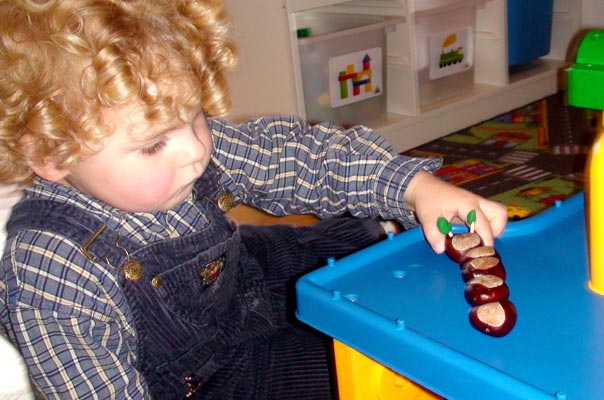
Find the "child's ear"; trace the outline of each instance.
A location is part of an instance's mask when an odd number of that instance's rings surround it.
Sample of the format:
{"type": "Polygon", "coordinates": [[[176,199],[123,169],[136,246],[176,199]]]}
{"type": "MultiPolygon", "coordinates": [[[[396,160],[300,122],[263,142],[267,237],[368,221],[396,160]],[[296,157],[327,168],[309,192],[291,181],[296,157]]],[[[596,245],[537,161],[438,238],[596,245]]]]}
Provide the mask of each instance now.
{"type": "MultiPolygon", "coordinates": [[[[57,167],[57,163],[52,160],[51,156],[45,158],[43,164],[38,164],[30,163],[29,166],[35,174],[44,179],[53,182],[57,182],[65,178],[69,173],[69,171],[65,169],[57,167]]],[[[30,135],[24,135],[19,142],[22,149],[27,155],[31,150],[31,145],[32,139],[30,135]]]]}
{"type": "Polygon", "coordinates": [[[30,165],[30,167],[34,172],[35,174],[48,181],[54,182],[58,182],[65,178],[69,174],[68,170],[57,168],[55,163],[50,161],[46,161],[41,165],[30,165]]]}

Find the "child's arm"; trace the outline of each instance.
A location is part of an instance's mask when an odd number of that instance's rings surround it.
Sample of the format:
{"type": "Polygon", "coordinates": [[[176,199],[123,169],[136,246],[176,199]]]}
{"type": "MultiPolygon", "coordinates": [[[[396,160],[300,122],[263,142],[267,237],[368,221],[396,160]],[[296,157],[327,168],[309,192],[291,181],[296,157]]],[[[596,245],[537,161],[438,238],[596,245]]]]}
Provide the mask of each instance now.
{"type": "Polygon", "coordinates": [[[414,225],[416,215],[422,225],[428,241],[435,251],[443,252],[444,236],[436,229],[436,220],[440,215],[450,220],[459,215],[466,215],[469,209],[477,208],[476,231],[483,236],[485,243],[492,243],[493,238],[501,233],[507,220],[505,209],[500,204],[489,201],[446,183],[426,172],[431,172],[440,166],[440,160],[400,156],[374,131],[360,126],[347,130],[328,124],[310,126],[302,120],[294,117],[253,119],[239,126],[232,126],[220,121],[208,121],[215,140],[215,161],[229,175],[223,184],[245,203],[278,215],[293,213],[313,213],[323,217],[341,214],[347,211],[356,216],[371,216],[397,220],[407,227],[414,225]]]}
{"type": "Polygon", "coordinates": [[[31,230],[22,232],[8,243],[10,254],[3,257],[0,275],[0,295],[1,301],[0,316],[4,326],[11,326],[8,335],[18,346],[26,362],[34,390],[44,394],[45,398],[125,398],[147,399],[146,385],[142,377],[130,362],[134,363],[133,354],[134,330],[123,313],[117,309],[118,291],[111,292],[109,281],[114,281],[111,273],[92,274],[90,270],[98,267],[90,263],[81,253],[79,246],[51,233],[31,230]],[[104,275],[101,283],[97,278],[104,275]]]}
{"type": "Polygon", "coordinates": [[[214,137],[215,153],[214,161],[225,173],[224,186],[243,202],[277,215],[296,213],[313,213],[323,218],[350,212],[353,216],[365,217],[369,216],[400,220],[406,227],[416,225],[414,217],[404,205],[402,196],[412,178],[421,170],[434,171],[440,164],[440,160],[399,156],[383,138],[370,129],[360,126],[346,130],[334,125],[324,124],[311,126],[301,119],[293,117],[254,119],[238,126],[232,126],[220,121],[213,120],[207,121],[214,137]]]}

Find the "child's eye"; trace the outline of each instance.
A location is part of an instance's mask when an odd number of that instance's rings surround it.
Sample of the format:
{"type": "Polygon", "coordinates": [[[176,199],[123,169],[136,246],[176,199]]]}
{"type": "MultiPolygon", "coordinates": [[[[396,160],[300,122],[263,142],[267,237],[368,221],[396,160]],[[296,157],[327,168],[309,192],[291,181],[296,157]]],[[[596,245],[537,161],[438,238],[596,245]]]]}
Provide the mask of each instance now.
{"type": "Polygon", "coordinates": [[[141,148],[140,151],[141,154],[147,156],[153,155],[157,153],[163,149],[166,145],[168,141],[164,138],[163,138],[156,142],[155,142],[148,146],[141,148]]]}

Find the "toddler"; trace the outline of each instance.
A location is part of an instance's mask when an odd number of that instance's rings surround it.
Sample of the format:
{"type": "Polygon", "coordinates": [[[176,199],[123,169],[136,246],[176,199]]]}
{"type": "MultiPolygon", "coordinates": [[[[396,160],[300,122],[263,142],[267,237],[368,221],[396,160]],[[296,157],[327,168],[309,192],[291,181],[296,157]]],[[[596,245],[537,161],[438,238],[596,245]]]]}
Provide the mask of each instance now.
{"type": "Polygon", "coordinates": [[[341,257],[381,239],[379,220],[396,220],[406,228],[421,223],[427,241],[438,254],[444,251],[444,238],[435,225],[438,217],[454,220],[476,209],[476,230],[488,245],[503,231],[507,217],[504,207],[432,177],[440,161],[400,156],[374,131],[361,126],[346,130],[328,123],[311,126],[296,117],[257,118],[238,125],[224,121],[230,104],[225,75],[235,63],[234,47],[229,38],[227,18],[220,0],[0,0],[0,182],[22,185],[24,192],[7,225],[8,237],[0,268],[0,319],[2,331],[23,355],[36,396],[44,398],[157,399],[187,398],[212,399],[331,399],[327,339],[291,318],[291,289],[296,277],[320,265],[326,257],[341,257]],[[277,215],[312,212],[323,221],[301,229],[285,225],[265,227],[237,226],[223,214],[241,202],[277,215]]]}

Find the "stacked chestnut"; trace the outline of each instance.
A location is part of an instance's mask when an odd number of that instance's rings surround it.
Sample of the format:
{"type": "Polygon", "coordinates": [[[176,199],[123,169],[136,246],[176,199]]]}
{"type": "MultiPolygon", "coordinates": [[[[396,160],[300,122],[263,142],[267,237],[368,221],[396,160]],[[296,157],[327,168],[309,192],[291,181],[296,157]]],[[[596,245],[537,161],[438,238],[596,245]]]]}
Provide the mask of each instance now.
{"type": "Polygon", "coordinates": [[[482,239],[474,230],[476,215],[474,210],[467,215],[469,233],[454,234],[450,223],[444,218],[439,218],[437,224],[440,231],[446,235],[445,246],[445,252],[452,260],[460,265],[462,278],[466,284],[464,293],[466,301],[472,307],[469,313],[469,319],[472,326],[480,332],[495,337],[506,336],[514,327],[517,320],[516,306],[509,300],[510,291],[505,281],[506,277],[506,272],[501,258],[493,246],[484,246],[482,239]]]}

